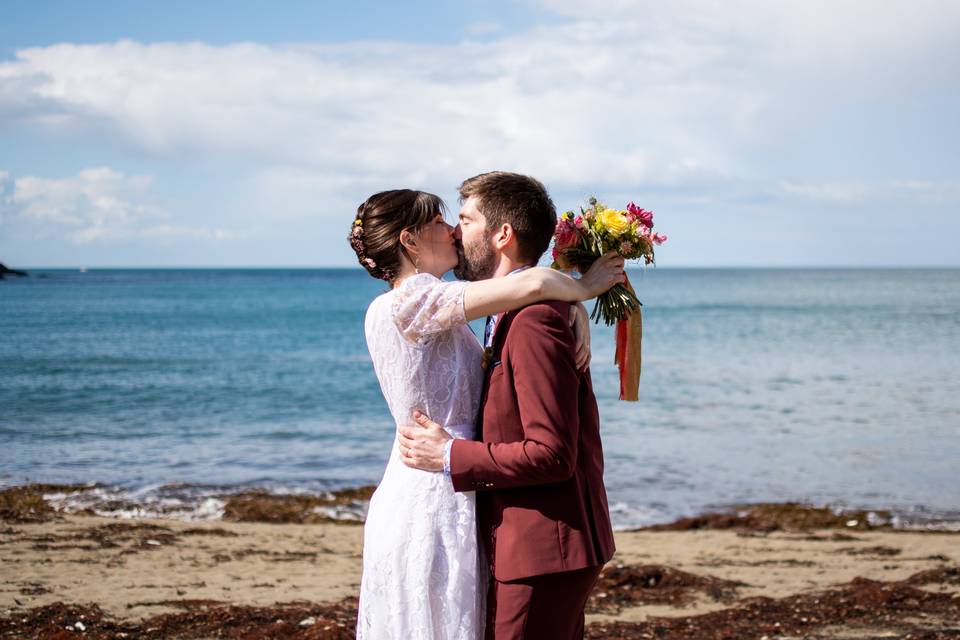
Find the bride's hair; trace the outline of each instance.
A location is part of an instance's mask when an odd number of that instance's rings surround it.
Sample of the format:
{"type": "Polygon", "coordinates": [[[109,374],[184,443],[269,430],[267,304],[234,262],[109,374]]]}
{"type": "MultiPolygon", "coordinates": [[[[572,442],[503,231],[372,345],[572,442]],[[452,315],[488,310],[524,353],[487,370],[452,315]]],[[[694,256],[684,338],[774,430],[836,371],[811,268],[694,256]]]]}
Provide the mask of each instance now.
{"type": "Polygon", "coordinates": [[[348,239],[357,256],[359,262],[373,277],[391,282],[397,277],[401,264],[401,251],[405,251],[399,240],[402,230],[417,230],[433,220],[438,213],[443,214],[445,210],[444,202],[437,196],[426,192],[406,189],[379,192],[371,196],[359,206],[348,239]]]}

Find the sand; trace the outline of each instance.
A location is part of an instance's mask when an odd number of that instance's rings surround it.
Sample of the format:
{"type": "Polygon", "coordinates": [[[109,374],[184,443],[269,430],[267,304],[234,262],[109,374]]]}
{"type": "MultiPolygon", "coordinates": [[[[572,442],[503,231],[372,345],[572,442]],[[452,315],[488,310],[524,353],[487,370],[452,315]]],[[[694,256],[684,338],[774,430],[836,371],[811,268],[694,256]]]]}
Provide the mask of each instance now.
{"type": "MultiPolygon", "coordinates": [[[[74,637],[215,637],[223,629],[226,637],[349,637],[361,570],[362,526],[335,523],[187,522],[172,520],[121,520],[82,515],[58,515],[55,521],[32,523],[0,522],[0,637],[50,637],[54,628],[74,637]],[[228,604],[248,609],[223,609],[228,604]]],[[[767,531],[703,530],[617,532],[617,554],[594,593],[588,612],[588,637],[785,638],[960,638],[960,537],[956,533],[826,529],[767,531]]]]}

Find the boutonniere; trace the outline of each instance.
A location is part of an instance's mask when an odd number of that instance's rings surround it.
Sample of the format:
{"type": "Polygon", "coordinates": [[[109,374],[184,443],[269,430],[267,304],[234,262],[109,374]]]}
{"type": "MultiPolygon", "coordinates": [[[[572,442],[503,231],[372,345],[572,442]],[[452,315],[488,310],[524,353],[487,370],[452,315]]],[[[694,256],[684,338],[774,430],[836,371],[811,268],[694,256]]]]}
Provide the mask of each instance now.
{"type": "Polygon", "coordinates": [[[491,347],[485,347],[483,353],[481,365],[483,370],[486,371],[488,368],[492,358],[493,353],[493,349],[491,345],[491,347]]]}

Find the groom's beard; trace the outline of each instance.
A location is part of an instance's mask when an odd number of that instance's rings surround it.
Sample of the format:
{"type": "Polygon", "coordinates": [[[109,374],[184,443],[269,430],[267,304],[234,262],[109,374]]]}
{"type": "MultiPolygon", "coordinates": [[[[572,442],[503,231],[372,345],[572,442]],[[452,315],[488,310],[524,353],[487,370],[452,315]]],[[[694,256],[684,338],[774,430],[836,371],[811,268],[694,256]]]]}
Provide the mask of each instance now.
{"type": "Polygon", "coordinates": [[[491,278],[497,264],[496,255],[485,237],[484,241],[466,245],[459,242],[457,246],[458,254],[458,264],[454,271],[455,276],[460,280],[476,281],[491,278]]]}

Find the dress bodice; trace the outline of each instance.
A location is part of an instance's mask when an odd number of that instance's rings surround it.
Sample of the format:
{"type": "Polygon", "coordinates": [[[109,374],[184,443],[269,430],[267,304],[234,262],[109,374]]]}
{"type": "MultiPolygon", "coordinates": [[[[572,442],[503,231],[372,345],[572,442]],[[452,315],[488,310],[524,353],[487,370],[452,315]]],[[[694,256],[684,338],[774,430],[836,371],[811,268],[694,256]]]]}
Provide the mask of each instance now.
{"type": "Polygon", "coordinates": [[[456,437],[473,438],[482,382],[482,348],[466,322],[463,304],[465,282],[447,282],[429,274],[417,274],[406,279],[395,289],[381,295],[370,304],[365,319],[366,340],[381,388],[395,422],[399,425],[412,423],[412,410],[419,410],[444,427],[456,437]]]}

